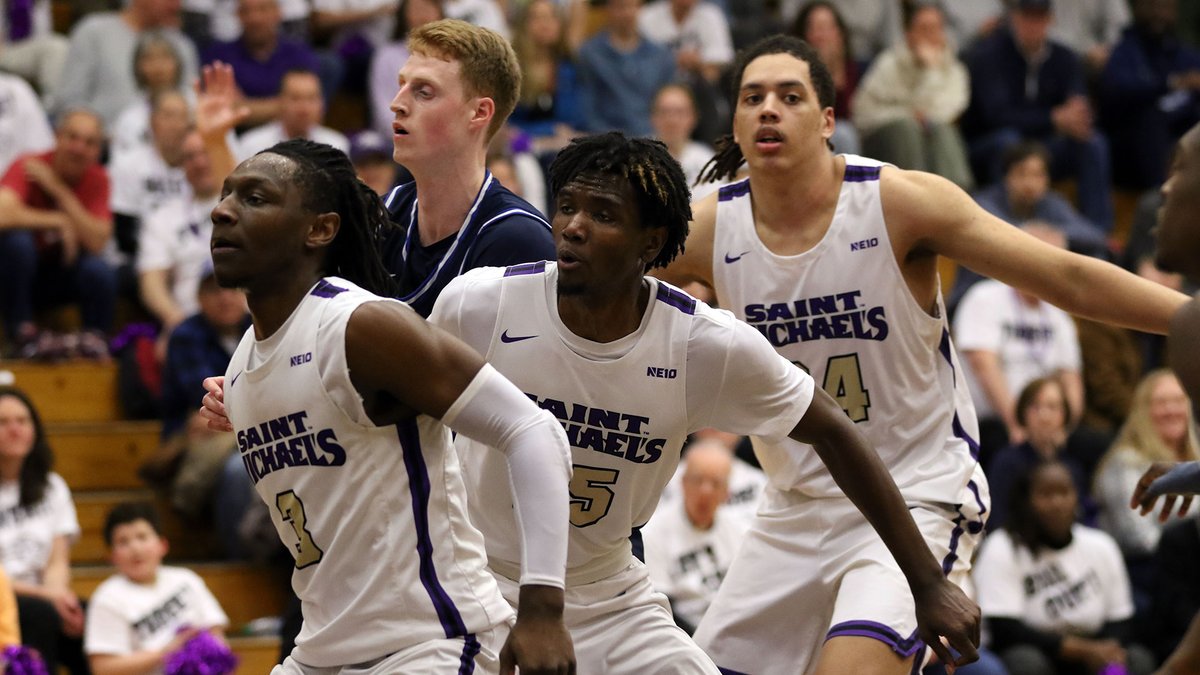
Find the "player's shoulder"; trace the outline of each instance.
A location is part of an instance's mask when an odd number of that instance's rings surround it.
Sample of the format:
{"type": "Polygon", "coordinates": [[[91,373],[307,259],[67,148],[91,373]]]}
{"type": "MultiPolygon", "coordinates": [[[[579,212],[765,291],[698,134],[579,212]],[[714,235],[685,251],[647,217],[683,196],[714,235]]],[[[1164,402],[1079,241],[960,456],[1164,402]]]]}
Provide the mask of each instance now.
{"type": "Polygon", "coordinates": [[[450,281],[441,293],[471,295],[477,293],[485,293],[490,289],[497,289],[503,285],[506,279],[519,276],[531,276],[543,274],[545,270],[545,261],[538,263],[527,263],[509,266],[486,266],[469,269],[450,281]]]}
{"type": "Polygon", "coordinates": [[[540,229],[549,229],[549,222],[539,210],[527,201],[514,193],[493,178],[478,204],[475,219],[489,225],[487,226],[495,232],[499,227],[508,228],[533,225],[540,229]]]}

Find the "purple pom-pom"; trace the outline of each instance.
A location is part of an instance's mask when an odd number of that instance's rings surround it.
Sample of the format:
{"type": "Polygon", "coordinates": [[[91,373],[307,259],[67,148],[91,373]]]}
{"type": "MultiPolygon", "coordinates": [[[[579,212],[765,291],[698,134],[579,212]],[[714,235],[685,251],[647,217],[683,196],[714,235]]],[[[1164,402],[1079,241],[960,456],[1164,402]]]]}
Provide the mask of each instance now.
{"type": "Polygon", "coordinates": [[[227,675],[235,670],[239,658],[227,646],[208,632],[201,632],[190,640],[179,650],[169,656],[164,667],[164,675],[227,675]]]}
{"type": "Polygon", "coordinates": [[[5,675],[48,675],[47,669],[40,655],[36,650],[23,646],[9,646],[0,653],[0,657],[3,661],[5,675]]]}

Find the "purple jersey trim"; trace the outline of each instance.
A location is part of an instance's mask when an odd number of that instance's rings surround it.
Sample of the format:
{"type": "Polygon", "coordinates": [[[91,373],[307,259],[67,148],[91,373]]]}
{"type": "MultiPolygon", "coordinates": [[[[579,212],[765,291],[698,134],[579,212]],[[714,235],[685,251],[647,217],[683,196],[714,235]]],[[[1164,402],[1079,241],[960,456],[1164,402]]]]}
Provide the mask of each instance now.
{"type": "Polygon", "coordinates": [[[503,276],[506,277],[541,274],[545,271],[546,261],[538,261],[536,262],[524,263],[508,267],[505,271],[503,276]]]}
{"type": "Polygon", "coordinates": [[[433,559],[433,546],[430,535],[428,506],[430,495],[430,481],[421,445],[418,429],[414,420],[407,420],[396,425],[405,464],[412,501],[414,525],[417,537],[417,550],[419,557],[419,577],[430,598],[447,638],[463,637],[468,635],[463,619],[453,602],[440,583],[433,559]]]}

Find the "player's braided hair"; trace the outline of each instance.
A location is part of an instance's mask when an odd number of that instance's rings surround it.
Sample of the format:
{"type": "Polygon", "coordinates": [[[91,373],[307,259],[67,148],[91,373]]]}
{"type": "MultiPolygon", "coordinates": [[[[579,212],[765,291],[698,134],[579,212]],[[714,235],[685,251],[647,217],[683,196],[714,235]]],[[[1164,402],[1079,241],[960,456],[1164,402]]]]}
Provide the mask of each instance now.
{"type": "Polygon", "coordinates": [[[390,297],[395,296],[398,290],[393,279],[386,269],[379,255],[379,240],[392,225],[380,197],[357,178],[353,165],[343,152],[331,146],[304,139],[292,139],[278,144],[264,151],[290,158],[297,167],[293,177],[302,193],[305,208],[317,213],[333,211],[340,215],[340,230],[328,250],[324,266],[325,273],[342,277],[375,294],[390,297]]]}
{"type": "Polygon", "coordinates": [[[586,174],[606,174],[619,176],[628,180],[634,192],[640,223],[643,228],[667,227],[667,237],[658,256],[647,264],[646,269],[664,267],[683,251],[691,219],[690,194],[686,177],[677,161],[672,157],[663,142],[642,138],[629,138],[618,131],[575,139],[555,157],[549,171],[551,191],[556,196],[561,189],[579,176],[586,174]]]}
{"type": "MultiPolygon", "coordinates": [[[[802,39],[789,35],[780,34],[762,39],[739,53],[734,68],[731,89],[731,108],[736,109],[745,69],[751,62],[760,57],[775,54],[788,54],[808,64],[812,83],[817,95],[817,100],[822,109],[835,106],[836,91],[832,76],[813,47],[802,39]]],[[[725,134],[714,143],[715,154],[703,168],[698,183],[733,180],[745,159],[732,134],[725,134]]]]}

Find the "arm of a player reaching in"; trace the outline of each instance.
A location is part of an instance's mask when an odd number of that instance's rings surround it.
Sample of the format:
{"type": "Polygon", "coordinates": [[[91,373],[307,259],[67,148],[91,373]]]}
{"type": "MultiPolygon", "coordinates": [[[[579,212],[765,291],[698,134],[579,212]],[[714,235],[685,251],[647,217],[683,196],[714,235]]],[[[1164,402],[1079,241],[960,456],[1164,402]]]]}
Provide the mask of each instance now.
{"type": "Polygon", "coordinates": [[[564,431],[554,418],[537,407],[466,344],[425,321],[405,305],[389,302],[364,303],[352,315],[346,328],[346,356],[353,385],[363,397],[365,410],[377,424],[418,412],[435,417],[459,433],[498,449],[507,457],[517,521],[521,532],[523,561],[518,618],[501,653],[501,673],[512,673],[517,665],[523,675],[565,675],[575,672],[573,646],[562,619],[569,516],[569,451],[564,431]]]}
{"type": "Polygon", "coordinates": [[[795,440],[812,445],[838,485],[867,518],[892,553],[908,581],[914,597],[920,637],[937,653],[944,663],[960,665],[975,661],[980,640],[981,613],[977,605],[945,576],[913,520],[902,496],[886,467],[864,436],[826,392],[816,389],[812,403],[789,436],[795,440]],[[960,656],[955,660],[941,640],[942,636],[960,656]]]}
{"type": "Polygon", "coordinates": [[[1164,524],[1179,503],[1178,514],[1181,518],[1186,515],[1196,494],[1200,494],[1200,461],[1178,462],[1156,462],[1142,475],[1135,487],[1130,503],[1131,508],[1140,510],[1143,516],[1154,510],[1158,498],[1165,495],[1164,503],[1158,517],[1164,524]]]}

